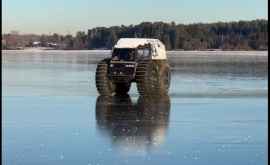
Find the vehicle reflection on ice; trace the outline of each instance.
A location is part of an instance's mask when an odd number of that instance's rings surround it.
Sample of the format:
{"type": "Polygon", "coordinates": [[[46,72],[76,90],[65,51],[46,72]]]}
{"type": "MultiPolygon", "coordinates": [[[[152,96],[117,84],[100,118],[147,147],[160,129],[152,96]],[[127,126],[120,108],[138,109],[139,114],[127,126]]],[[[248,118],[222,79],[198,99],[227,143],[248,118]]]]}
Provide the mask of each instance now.
{"type": "Polygon", "coordinates": [[[153,147],[158,146],[164,142],[166,135],[169,122],[170,102],[169,96],[160,96],[156,98],[152,97],[139,97],[136,103],[133,103],[129,95],[123,96],[115,96],[111,97],[99,96],[96,101],[96,116],[97,128],[104,136],[108,136],[110,138],[113,145],[125,150],[126,151],[128,150],[147,151],[151,150],[153,147]]]}

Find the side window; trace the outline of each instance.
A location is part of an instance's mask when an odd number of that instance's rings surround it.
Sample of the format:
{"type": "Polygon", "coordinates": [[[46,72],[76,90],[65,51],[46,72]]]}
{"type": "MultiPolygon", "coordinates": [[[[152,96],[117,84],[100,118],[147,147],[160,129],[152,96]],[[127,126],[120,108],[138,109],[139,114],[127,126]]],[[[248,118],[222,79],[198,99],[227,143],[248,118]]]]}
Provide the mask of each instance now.
{"type": "Polygon", "coordinates": [[[150,55],[150,50],[148,48],[144,48],[143,51],[143,56],[145,57],[149,57],[150,55]]]}
{"type": "Polygon", "coordinates": [[[152,45],[151,47],[153,51],[152,55],[155,56],[157,56],[157,52],[156,47],[152,45]]]}
{"type": "Polygon", "coordinates": [[[140,57],[143,56],[143,52],[144,54],[143,49],[138,49],[137,52],[140,57]]]}

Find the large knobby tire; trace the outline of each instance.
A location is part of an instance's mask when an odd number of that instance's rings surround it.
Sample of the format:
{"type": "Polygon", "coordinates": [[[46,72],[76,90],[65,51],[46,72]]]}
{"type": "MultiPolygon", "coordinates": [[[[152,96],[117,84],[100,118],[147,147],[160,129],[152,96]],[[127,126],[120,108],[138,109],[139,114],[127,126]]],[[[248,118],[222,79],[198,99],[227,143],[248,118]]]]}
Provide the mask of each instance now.
{"type": "Polygon", "coordinates": [[[96,77],[95,75],[96,81],[96,85],[97,91],[101,94],[99,95],[106,96],[113,96],[115,93],[115,86],[112,81],[108,78],[108,64],[110,59],[105,59],[101,61],[100,61],[97,66],[96,71],[96,77]]]}
{"type": "Polygon", "coordinates": [[[144,96],[159,95],[167,95],[169,90],[170,84],[170,68],[168,62],[165,60],[162,60],[158,61],[148,61],[139,63],[137,67],[136,73],[136,77],[135,77],[137,84],[137,88],[139,93],[144,96]]]}

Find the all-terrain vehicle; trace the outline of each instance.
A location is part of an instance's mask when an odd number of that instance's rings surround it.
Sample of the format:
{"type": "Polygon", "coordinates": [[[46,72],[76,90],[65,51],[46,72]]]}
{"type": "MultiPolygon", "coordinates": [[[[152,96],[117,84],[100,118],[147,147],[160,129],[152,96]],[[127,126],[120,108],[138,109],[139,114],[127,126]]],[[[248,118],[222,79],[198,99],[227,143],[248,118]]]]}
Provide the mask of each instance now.
{"type": "Polygon", "coordinates": [[[104,96],[112,96],[118,94],[124,94],[128,93],[132,82],[136,82],[138,91],[140,95],[160,95],[167,94],[169,90],[170,84],[170,67],[167,59],[165,47],[163,43],[157,39],[137,38],[120,38],[112,50],[112,54],[111,58],[104,59],[98,63],[96,71],[96,86],[99,93],[104,96]]]}

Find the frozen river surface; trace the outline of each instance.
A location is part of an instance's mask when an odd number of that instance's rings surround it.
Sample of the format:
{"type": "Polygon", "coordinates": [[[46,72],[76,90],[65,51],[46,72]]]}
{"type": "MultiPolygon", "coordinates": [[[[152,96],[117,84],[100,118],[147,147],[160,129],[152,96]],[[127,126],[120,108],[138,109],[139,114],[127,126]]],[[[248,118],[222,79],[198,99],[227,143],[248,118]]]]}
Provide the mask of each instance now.
{"type": "Polygon", "coordinates": [[[169,58],[172,68],[172,80],[169,97],[155,101],[142,99],[138,96],[135,83],[133,84],[129,96],[109,98],[99,97],[95,87],[95,74],[96,62],[104,57],[109,56],[108,51],[3,51],[2,60],[2,104],[2,163],[9,165],[18,164],[37,165],[117,165],[128,164],[132,165],[145,164],[162,165],[166,164],[203,165],[215,164],[220,165],[247,165],[251,164],[262,165],[267,164],[267,125],[268,63],[267,52],[169,52],[169,58]]]}

